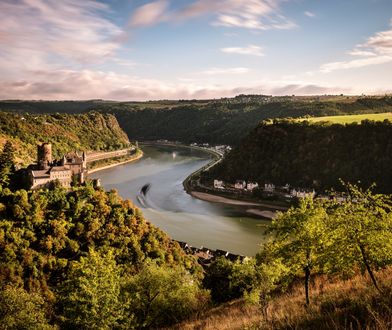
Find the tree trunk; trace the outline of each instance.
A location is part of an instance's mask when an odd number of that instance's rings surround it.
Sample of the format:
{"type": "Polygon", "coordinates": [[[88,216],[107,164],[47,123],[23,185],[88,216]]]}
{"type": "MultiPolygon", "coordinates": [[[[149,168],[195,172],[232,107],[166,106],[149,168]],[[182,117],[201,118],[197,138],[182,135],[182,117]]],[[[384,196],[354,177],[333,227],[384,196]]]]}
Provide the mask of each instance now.
{"type": "Polygon", "coordinates": [[[309,306],[310,302],[309,295],[309,290],[310,274],[310,270],[309,266],[306,266],[305,269],[305,291],[306,303],[306,307],[309,306]]]}
{"type": "Polygon", "coordinates": [[[375,277],[366,256],[365,250],[362,244],[359,244],[360,250],[362,255],[363,261],[366,267],[368,273],[371,279],[373,284],[378,291],[381,292],[380,288],[379,288],[375,277]]]}

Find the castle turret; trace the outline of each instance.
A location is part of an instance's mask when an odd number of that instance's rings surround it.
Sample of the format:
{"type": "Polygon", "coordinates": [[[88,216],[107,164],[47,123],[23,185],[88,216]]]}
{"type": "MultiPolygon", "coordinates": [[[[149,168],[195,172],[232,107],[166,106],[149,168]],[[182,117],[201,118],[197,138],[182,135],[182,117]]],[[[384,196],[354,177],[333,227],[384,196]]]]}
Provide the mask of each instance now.
{"type": "Polygon", "coordinates": [[[52,162],[52,147],[50,143],[43,143],[42,145],[38,145],[37,148],[37,161],[38,167],[40,170],[44,170],[48,169],[52,162]]]}
{"type": "Polygon", "coordinates": [[[85,151],[84,150],[82,154],[83,168],[87,168],[87,155],[85,151]]]}

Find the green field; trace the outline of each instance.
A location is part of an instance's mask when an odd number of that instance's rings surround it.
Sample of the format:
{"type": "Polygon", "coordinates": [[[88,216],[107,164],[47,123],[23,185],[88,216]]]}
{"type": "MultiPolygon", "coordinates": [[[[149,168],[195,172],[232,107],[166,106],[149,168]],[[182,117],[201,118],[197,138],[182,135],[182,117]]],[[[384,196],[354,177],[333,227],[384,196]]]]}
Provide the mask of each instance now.
{"type": "Polygon", "coordinates": [[[351,115],[329,116],[321,117],[317,117],[302,119],[300,120],[307,120],[311,122],[325,122],[325,121],[338,124],[346,124],[356,122],[360,123],[363,120],[382,121],[386,119],[392,121],[392,112],[388,112],[386,113],[371,114],[351,115]]]}

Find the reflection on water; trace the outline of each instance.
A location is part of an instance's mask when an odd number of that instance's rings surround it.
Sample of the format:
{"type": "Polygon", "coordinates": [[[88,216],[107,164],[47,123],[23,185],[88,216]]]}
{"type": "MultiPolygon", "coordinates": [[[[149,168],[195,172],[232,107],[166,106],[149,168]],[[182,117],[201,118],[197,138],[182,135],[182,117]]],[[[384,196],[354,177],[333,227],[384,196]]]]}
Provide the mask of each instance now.
{"type": "Polygon", "coordinates": [[[212,156],[205,152],[184,147],[160,146],[143,146],[144,156],[141,160],[102,171],[92,174],[93,178],[99,177],[106,189],[117,189],[121,196],[130,199],[141,208],[146,218],[167,233],[176,240],[185,241],[194,246],[203,246],[213,249],[222,249],[238,254],[253,255],[258,251],[259,245],[263,239],[264,225],[270,223],[268,221],[241,216],[242,212],[238,207],[201,201],[187,194],[183,189],[182,182],[188,175],[208,163],[212,156]],[[146,184],[150,184],[143,195],[140,191],[146,184]]]}

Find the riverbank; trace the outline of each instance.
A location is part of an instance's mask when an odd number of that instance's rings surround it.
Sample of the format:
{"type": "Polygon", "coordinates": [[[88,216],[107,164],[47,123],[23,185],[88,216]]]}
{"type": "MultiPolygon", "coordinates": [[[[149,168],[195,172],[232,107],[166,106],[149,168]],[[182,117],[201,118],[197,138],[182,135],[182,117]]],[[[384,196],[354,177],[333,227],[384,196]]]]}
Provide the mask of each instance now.
{"type": "Polygon", "coordinates": [[[136,161],[137,160],[141,159],[143,156],[143,152],[141,151],[134,157],[132,157],[127,160],[118,162],[111,164],[102,166],[88,170],[88,174],[92,174],[97,172],[100,171],[111,168],[121,165],[136,161]]]}
{"type": "Polygon", "coordinates": [[[288,207],[273,205],[266,203],[252,202],[241,200],[228,198],[212,194],[196,191],[190,191],[189,194],[194,197],[202,200],[214,203],[220,203],[228,205],[234,205],[246,207],[252,207],[245,209],[247,213],[263,217],[264,218],[273,219],[277,213],[275,211],[286,211],[288,207]],[[261,210],[257,208],[267,208],[275,210],[261,210]]]}
{"type": "Polygon", "coordinates": [[[236,205],[242,207],[246,207],[245,212],[253,216],[269,219],[273,219],[276,215],[276,211],[288,211],[289,205],[285,206],[274,203],[244,200],[245,199],[236,199],[222,196],[209,192],[202,192],[193,188],[200,185],[199,179],[200,174],[216,165],[223,159],[223,155],[217,153],[212,150],[204,148],[196,147],[198,150],[209,151],[213,153],[215,157],[212,161],[196,171],[190,174],[183,182],[183,187],[188,194],[198,199],[214,203],[219,203],[229,205],[236,205]],[[248,206],[254,206],[251,208],[246,208],[248,206]],[[261,210],[258,208],[264,208],[261,210]]]}

